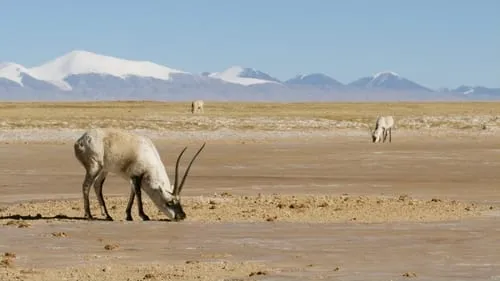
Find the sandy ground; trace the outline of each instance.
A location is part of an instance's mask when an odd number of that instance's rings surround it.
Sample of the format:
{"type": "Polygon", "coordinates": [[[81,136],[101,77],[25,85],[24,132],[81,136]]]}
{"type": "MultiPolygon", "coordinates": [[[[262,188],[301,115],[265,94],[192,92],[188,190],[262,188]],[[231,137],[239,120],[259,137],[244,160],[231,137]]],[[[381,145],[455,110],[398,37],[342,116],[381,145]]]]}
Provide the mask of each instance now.
{"type": "MultiPolygon", "coordinates": [[[[348,280],[500,280],[500,248],[498,234],[500,230],[499,153],[500,136],[493,134],[460,133],[450,136],[431,134],[427,137],[416,137],[418,133],[395,133],[392,144],[372,144],[363,132],[354,130],[344,134],[289,135],[285,138],[274,138],[270,132],[267,138],[254,132],[254,141],[226,141],[207,132],[204,138],[184,137],[190,148],[185,155],[190,155],[202,141],[207,141],[207,147],[194,165],[183,192],[183,204],[188,217],[184,222],[168,222],[145,197],[146,212],[153,220],[148,222],[140,221],[134,204],[134,222],[124,222],[129,185],[118,176],[109,176],[104,187],[105,198],[115,221],[82,221],[81,183],[85,173],[74,158],[70,140],[73,133],[57,137],[48,133],[58,143],[33,143],[33,139],[21,138],[13,142],[3,135],[5,143],[0,145],[0,181],[2,192],[0,196],[0,253],[4,253],[0,263],[0,280],[348,280]]],[[[180,139],[162,139],[160,134],[155,140],[169,173],[173,172],[173,161],[183,146],[180,139]]],[[[92,193],[93,215],[102,219],[92,193]]]]}

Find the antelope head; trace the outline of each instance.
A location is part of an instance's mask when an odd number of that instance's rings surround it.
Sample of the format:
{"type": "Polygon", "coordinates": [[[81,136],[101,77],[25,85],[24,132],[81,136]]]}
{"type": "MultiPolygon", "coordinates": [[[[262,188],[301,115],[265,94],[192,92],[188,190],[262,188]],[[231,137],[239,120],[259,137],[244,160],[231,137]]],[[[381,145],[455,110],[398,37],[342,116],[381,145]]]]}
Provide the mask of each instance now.
{"type": "Polygon", "coordinates": [[[176,162],[175,173],[175,178],[174,182],[172,195],[166,202],[166,207],[174,221],[178,221],[183,220],[187,217],[182,207],[180,194],[184,185],[190,169],[194,161],[205,146],[206,143],[204,143],[193,157],[188,166],[179,184],[179,166],[180,160],[184,152],[186,151],[187,147],[184,148],[179,155],[176,162]]]}

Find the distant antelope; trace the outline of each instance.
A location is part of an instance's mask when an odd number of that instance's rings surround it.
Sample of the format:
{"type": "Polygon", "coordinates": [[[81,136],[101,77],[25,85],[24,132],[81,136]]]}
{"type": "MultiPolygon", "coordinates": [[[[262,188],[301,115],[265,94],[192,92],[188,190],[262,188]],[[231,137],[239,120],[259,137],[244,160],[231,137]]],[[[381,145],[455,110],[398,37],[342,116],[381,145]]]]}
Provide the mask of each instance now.
{"type": "Polygon", "coordinates": [[[193,114],[196,113],[204,113],[204,101],[202,100],[196,100],[192,102],[191,107],[191,111],[193,114]]]}
{"type": "Polygon", "coordinates": [[[383,138],[383,142],[385,142],[388,134],[389,134],[389,142],[392,142],[392,128],[394,125],[394,120],[392,116],[379,116],[376,121],[375,128],[373,132],[372,133],[372,141],[373,143],[380,142],[383,138]]]}

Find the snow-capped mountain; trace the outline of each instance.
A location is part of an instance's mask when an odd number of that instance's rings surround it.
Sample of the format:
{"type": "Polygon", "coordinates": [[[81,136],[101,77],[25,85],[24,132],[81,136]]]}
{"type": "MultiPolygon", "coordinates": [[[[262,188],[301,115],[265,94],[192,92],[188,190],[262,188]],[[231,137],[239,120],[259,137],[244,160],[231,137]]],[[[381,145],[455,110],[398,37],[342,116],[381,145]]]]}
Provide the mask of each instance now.
{"type": "Polygon", "coordinates": [[[395,90],[402,91],[400,90],[413,91],[423,91],[428,92],[433,91],[425,87],[407,79],[394,72],[388,71],[384,71],[386,72],[381,72],[369,77],[364,77],[354,81],[348,84],[350,86],[359,88],[372,89],[395,90]]]}
{"type": "Polygon", "coordinates": [[[462,86],[452,90],[431,90],[407,79],[393,72],[382,72],[372,76],[361,78],[346,85],[322,73],[314,73],[306,75],[298,75],[284,82],[264,72],[251,68],[233,66],[221,72],[205,72],[196,74],[150,62],[124,59],[94,53],[86,51],[75,50],[35,67],[28,67],[12,62],[0,63],[0,100],[138,100],[182,100],[201,99],[226,101],[235,100],[258,101],[342,101],[441,100],[500,99],[500,90],[481,87],[462,86]]]}
{"type": "Polygon", "coordinates": [[[289,85],[303,85],[323,87],[343,87],[344,85],[340,82],[334,79],[333,78],[321,73],[311,73],[313,74],[303,75],[298,75],[286,81],[285,83],[289,85]]]}
{"type": "Polygon", "coordinates": [[[56,90],[58,89],[51,84],[37,77],[28,69],[21,65],[14,63],[0,63],[0,86],[11,88],[23,87],[32,89],[51,90],[56,90]]]}
{"type": "Polygon", "coordinates": [[[256,70],[252,68],[244,68],[240,66],[233,66],[223,71],[209,74],[208,77],[219,79],[226,82],[248,86],[251,85],[267,83],[281,83],[279,80],[263,72],[256,70]]]}
{"type": "Polygon", "coordinates": [[[147,77],[165,80],[170,80],[173,73],[186,73],[182,71],[170,68],[146,61],[136,61],[120,59],[114,57],[95,54],[91,52],[76,50],[59,57],[40,66],[29,69],[30,73],[34,74],[34,76],[51,83],[59,87],[63,90],[72,90],[71,86],[66,80],[69,76],[91,74],[107,75],[117,77],[124,79],[131,76],[147,77]]]}
{"type": "Polygon", "coordinates": [[[21,86],[23,85],[22,81],[23,77],[24,74],[28,72],[28,71],[24,66],[14,63],[10,63],[6,62],[8,63],[0,63],[0,78],[6,79],[16,83],[20,85],[21,86]]]}
{"type": "Polygon", "coordinates": [[[464,85],[460,86],[455,89],[451,90],[451,92],[458,93],[469,96],[471,95],[478,96],[500,96],[500,88],[488,88],[480,86],[471,86],[464,85]]]}
{"type": "Polygon", "coordinates": [[[452,91],[457,93],[461,93],[465,95],[473,94],[476,90],[475,87],[468,86],[462,85],[457,88],[452,90],[452,91]]]}

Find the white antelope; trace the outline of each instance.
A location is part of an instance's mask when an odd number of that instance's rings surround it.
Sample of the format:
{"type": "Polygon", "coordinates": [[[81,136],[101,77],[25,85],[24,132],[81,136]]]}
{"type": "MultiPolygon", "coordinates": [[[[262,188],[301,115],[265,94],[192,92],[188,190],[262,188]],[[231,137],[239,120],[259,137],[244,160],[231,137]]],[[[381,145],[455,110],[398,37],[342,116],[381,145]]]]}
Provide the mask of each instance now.
{"type": "Polygon", "coordinates": [[[191,111],[193,114],[198,112],[200,113],[204,113],[204,101],[202,100],[196,100],[192,102],[191,107],[191,111]]]}
{"type": "Polygon", "coordinates": [[[394,120],[392,116],[379,116],[376,121],[375,128],[373,132],[372,133],[372,143],[379,142],[383,139],[383,142],[385,142],[388,134],[389,134],[389,142],[393,141],[392,140],[392,129],[394,125],[394,120]]]}
{"type": "Polygon", "coordinates": [[[149,220],[148,216],[144,213],[142,200],[141,189],[148,195],[157,207],[170,219],[176,221],[185,219],[186,215],[181,205],[180,194],[192,164],[205,145],[205,142],[192,159],[187,168],[181,182],[178,181],[178,174],[179,162],[187,147],[181,151],[176,161],[174,186],[171,184],[158,152],[153,143],[149,138],[118,129],[88,129],[74,144],[74,153],[79,162],[84,166],[86,173],[82,186],[84,205],[84,218],[93,220],[89,205],[89,189],[93,185],[101,210],[101,214],[108,220],[113,220],[107,210],[102,193],[103,184],[109,172],[117,174],[129,181],[131,185],[130,197],[126,209],[126,220],[132,220],[131,209],[136,195],[138,200],[138,214],[144,220],[149,220]]]}

